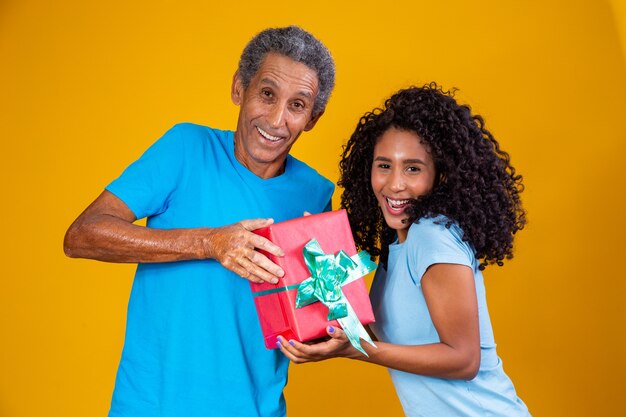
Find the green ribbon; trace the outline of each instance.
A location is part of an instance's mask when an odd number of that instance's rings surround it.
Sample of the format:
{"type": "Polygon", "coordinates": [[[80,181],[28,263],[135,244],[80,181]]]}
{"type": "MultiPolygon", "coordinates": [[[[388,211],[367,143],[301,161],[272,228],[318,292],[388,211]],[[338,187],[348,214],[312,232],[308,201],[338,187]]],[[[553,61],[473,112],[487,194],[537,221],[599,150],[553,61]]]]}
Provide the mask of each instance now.
{"type": "Polygon", "coordinates": [[[352,345],[368,357],[359,340],[363,339],[375,347],[374,343],[361,323],[349,302],[343,293],[342,286],[351,282],[376,269],[376,264],[370,260],[369,254],[363,250],[353,257],[348,256],[342,249],[336,255],[324,253],[316,239],[311,239],[303,249],[305,263],[312,275],[298,285],[298,291],[296,299],[296,308],[301,308],[315,302],[320,301],[329,308],[328,320],[337,320],[343,329],[352,345]]]}

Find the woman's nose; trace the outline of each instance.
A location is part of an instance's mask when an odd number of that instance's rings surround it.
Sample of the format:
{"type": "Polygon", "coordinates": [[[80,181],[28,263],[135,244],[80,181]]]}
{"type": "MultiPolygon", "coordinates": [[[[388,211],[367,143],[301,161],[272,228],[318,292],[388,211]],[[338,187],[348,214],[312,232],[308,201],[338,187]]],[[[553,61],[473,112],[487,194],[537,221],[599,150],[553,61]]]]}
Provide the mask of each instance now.
{"type": "Polygon", "coordinates": [[[392,191],[397,192],[404,190],[406,186],[402,173],[395,172],[390,179],[390,188],[392,191]]]}

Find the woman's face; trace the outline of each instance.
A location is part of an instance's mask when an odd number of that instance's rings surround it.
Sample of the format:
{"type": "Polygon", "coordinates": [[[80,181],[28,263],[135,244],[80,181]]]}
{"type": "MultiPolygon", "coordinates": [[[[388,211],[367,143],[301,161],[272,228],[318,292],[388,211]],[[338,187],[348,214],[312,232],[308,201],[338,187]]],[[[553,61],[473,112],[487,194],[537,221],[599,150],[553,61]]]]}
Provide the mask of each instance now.
{"type": "Polygon", "coordinates": [[[434,162],[429,151],[415,132],[390,128],[379,138],[374,150],[374,155],[371,173],[371,185],[388,227],[397,230],[399,242],[405,242],[410,222],[402,223],[408,216],[405,212],[411,200],[427,194],[432,190],[436,175],[434,162]]]}

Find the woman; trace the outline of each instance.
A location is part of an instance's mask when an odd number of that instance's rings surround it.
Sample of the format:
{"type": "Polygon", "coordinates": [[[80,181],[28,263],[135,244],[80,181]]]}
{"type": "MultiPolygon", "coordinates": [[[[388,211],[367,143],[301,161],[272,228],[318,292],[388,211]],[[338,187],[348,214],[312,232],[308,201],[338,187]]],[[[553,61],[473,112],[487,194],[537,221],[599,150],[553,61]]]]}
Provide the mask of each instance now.
{"type": "Polygon", "coordinates": [[[292,340],[279,340],[280,348],[293,362],[300,363],[338,357],[357,359],[388,367],[406,416],[529,416],[527,408],[518,396],[497,355],[486,302],[482,270],[490,264],[502,265],[504,260],[512,258],[513,236],[526,222],[519,195],[523,188],[520,175],[516,175],[508,156],[485,128],[482,117],[471,114],[470,107],[458,104],[450,94],[433,83],[424,87],[402,90],[386,101],[383,109],[376,109],[363,116],[345,148],[340,165],[341,175],[339,185],[343,187],[342,205],[348,212],[357,245],[381,259],[370,293],[376,320],[370,327],[377,340],[376,347],[362,343],[369,357],[365,357],[350,345],[341,329],[328,328],[329,340],[315,345],[305,345],[292,340]]]}

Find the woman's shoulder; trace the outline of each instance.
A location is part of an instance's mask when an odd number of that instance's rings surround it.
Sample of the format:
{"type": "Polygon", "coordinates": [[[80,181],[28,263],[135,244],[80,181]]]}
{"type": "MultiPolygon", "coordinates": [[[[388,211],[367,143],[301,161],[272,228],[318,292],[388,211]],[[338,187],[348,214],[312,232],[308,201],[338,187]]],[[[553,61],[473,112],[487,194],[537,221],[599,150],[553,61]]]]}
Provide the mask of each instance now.
{"type": "Polygon", "coordinates": [[[407,264],[411,267],[411,275],[415,283],[419,284],[424,274],[431,265],[438,264],[455,264],[468,266],[475,271],[478,266],[473,249],[468,243],[462,240],[462,230],[456,223],[444,216],[428,217],[421,218],[410,226],[405,244],[407,264]]]}
{"type": "Polygon", "coordinates": [[[461,242],[463,241],[463,231],[456,222],[443,215],[439,215],[432,217],[423,217],[413,222],[409,229],[407,240],[411,239],[412,240],[421,239],[425,237],[431,238],[442,237],[440,238],[450,237],[461,242]]]}
{"type": "Polygon", "coordinates": [[[468,242],[463,240],[463,231],[456,222],[442,215],[431,217],[424,217],[419,219],[412,224],[409,229],[407,239],[407,243],[410,250],[421,252],[461,252],[468,256],[468,258],[473,259],[475,251],[468,242]]]}

